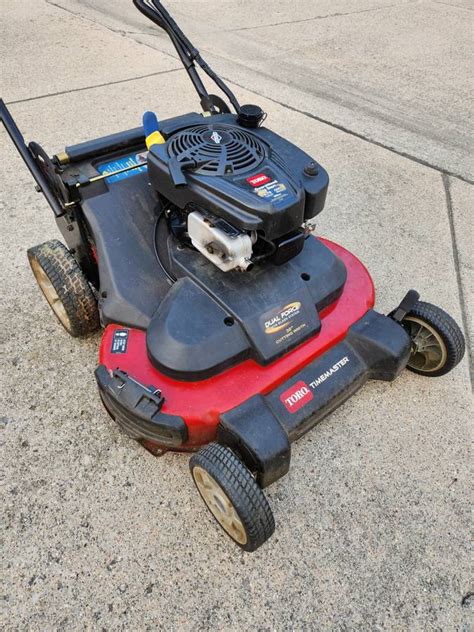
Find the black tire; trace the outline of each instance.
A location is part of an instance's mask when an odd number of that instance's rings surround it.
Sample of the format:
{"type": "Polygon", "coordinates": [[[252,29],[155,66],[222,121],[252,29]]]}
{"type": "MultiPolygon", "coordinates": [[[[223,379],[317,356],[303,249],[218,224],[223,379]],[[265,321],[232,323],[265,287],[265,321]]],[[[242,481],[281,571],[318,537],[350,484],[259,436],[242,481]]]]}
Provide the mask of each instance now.
{"type": "Polygon", "coordinates": [[[254,551],[258,548],[273,534],[275,527],[274,517],[266,497],[250,472],[235,454],[230,449],[213,442],[192,456],[190,460],[190,468],[196,487],[209,510],[223,530],[244,550],[249,552],[254,551]],[[203,482],[203,471],[208,475],[207,483],[212,486],[208,489],[203,482]],[[234,512],[238,518],[233,518],[233,512],[229,518],[229,511],[234,512]],[[224,520],[232,523],[225,525],[224,520]],[[224,511],[219,511],[222,505],[224,511]],[[212,487],[214,483],[218,487],[212,487]]]}
{"type": "Polygon", "coordinates": [[[28,259],[37,282],[52,310],[65,329],[74,337],[86,336],[96,331],[100,326],[98,309],[96,300],[87,279],[73,256],[59,240],[52,240],[29,249],[27,253],[28,259]]]}
{"type": "Polygon", "coordinates": [[[435,377],[443,375],[452,370],[463,358],[465,350],[465,340],[462,332],[454,319],[442,309],[429,303],[418,301],[413,308],[401,322],[412,338],[412,351],[407,366],[410,371],[429,377],[435,377]]]}

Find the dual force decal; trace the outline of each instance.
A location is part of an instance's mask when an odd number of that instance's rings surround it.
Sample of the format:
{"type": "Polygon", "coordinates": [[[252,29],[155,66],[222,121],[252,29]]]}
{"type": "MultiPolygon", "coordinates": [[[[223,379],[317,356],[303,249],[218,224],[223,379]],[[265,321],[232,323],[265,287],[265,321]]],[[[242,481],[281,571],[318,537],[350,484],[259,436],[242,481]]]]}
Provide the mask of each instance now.
{"type": "Polygon", "coordinates": [[[283,309],[275,311],[273,314],[268,317],[264,324],[264,330],[266,334],[273,334],[282,330],[292,319],[300,314],[301,306],[300,302],[296,301],[284,306],[283,309]]]}
{"type": "Polygon", "coordinates": [[[261,316],[260,321],[261,326],[265,334],[269,336],[272,343],[278,346],[289,341],[289,339],[295,336],[300,336],[304,333],[307,326],[301,301],[294,301],[280,308],[275,308],[266,313],[261,316]]]}

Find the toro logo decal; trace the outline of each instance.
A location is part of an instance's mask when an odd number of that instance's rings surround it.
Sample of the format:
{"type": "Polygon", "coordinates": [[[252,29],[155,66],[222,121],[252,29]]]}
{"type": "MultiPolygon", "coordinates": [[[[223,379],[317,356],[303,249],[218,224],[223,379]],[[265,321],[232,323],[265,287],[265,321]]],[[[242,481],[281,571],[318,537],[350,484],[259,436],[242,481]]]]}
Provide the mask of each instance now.
{"type": "Polygon", "coordinates": [[[290,388],[280,395],[280,400],[290,413],[294,413],[304,406],[313,399],[313,394],[307,384],[303,381],[299,381],[290,388]]]}
{"type": "Polygon", "coordinates": [[[264,330],[266,334],[273,334],[285,328],[294,317],[300,314],[301,306],[300,302],[296,301],[287,305],[280,310],[275,311],[264,323],[264,330]]]}
{"type": "Polygon", "coordinates": [[[260,173],[250,177],[245,180],[253,187],[257,187],[266,184],[271,181],[271,178],[267,175],[263,173],[260,173]]]}

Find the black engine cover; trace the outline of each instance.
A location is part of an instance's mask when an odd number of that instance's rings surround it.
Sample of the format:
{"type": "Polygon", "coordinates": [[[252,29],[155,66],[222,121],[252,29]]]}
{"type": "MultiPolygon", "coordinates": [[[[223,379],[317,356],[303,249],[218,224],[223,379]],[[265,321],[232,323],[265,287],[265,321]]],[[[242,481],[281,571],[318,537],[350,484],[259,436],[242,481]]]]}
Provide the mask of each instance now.
{"type": "Polygon", "coordinates": [[[288,234],[316,215],[323,209],[328,185],[328,173],[303,151],[268,129],[258,128],[250,131],[237,124],[235,114],[212,116],[212,121],[203,117],[190,119],[190,124],[178,130],[174,129],[168,134],[165,126],[162,131],[167,139],[166,144],[152,146],[148,156],[149,176],[152,186],[162,195],[180,208],[193,207],[202,207],[225,219],[239,229],[259,231],[270,241],[288,234]],[[170,171],[181,171],[180,166],[193,161],[197,164],[195,168],[182,169],[187,185],[175,186],[170,171]]]}
{"type": "Polygon", "coordinates": [[[147,349],[150,360],[159,370],[173,378],[188,381],[205,379],[250,357],[263,365],[271,363],[319,332],[321,326],[319,312],[336,300],[342,292],[347,274],[344,264],[322,242],[310,237],[302,252],[284,266],[275,267],[270,264],[256,267],[250,272],[242,273],[235,271],[223,272],[191,248],[181,248],[174,238],[168,237],[168,250],[171,269],[178,279],[158,308],[148,327],[147,334],[147,349]]]}

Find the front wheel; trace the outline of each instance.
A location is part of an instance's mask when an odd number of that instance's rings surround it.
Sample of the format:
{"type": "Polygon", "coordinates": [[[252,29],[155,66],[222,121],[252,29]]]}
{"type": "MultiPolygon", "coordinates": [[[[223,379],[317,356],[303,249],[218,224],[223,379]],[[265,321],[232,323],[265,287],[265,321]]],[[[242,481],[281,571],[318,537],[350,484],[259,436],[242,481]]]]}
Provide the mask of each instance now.
{"type": "Polygon", "coordinates": [[[273,534],[275,527],[273,515],[267,499],[250,472],[235,454],[229,449],[216,443],[212,443],[192,456],[190,460],[190,470],[197,488],[207,507],[223,530],[245,551],[255,551],[273,534]]]}
{"type": "Polygon", "coordinates": [[[440,308],[429,303],[418,301],[412,309],[403,319],[401,323],[410,336],[412,343],[412,351],[406,368],[416,373],[430,377],[442,376],[452,370],[462,360],[465,350],[465,341],[461,330],[453,318],[440,308]]]}

